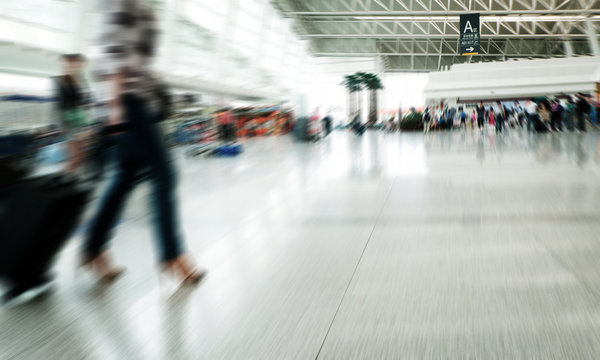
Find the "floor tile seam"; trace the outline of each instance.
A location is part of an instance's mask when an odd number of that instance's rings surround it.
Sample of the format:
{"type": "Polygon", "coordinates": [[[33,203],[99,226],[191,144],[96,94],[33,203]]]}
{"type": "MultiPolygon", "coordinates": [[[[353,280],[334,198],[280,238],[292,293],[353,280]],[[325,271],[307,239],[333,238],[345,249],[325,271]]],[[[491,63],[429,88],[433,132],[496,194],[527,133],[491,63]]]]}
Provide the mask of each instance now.
{"type": "Polygon", "coordinates": [[[322,342],[315,357],[315,360],[318,360],[326,342],[329,334],[340,310],[344,300],[354,280],[359,267],[369,244],[377,227],[379,219],[381,216],[390,197],[395,181],[393,181],[389,188],[385,199],[382,204],[378,215],[374,222],[373,226],[360,255],[354,268],[351,276],[347,284],[343,294],[335,311],[333,315],[330,323],[325,334],[322,342]]]}

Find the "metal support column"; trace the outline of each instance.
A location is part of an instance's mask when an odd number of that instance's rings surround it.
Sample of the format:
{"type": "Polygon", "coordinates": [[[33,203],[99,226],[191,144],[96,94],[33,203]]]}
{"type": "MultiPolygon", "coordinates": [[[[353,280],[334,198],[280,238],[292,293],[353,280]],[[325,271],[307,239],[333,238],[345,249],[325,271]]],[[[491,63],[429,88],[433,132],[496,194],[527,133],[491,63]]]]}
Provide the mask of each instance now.
{"type": "Polygon", "coordinates": [[[592,55],[596,56],[600,56],[600,46],[598,42],[598,36],[594,27],[594,25],[591,18],[587,17],[585,21],[586,25],[586,31],[592,55]]]}
{"type": "Polygon", "coordinates": [[[563,43],[566,56],[568,57],[572,57],[574,54],[573,47],[571,41],[568,39],[566,39],[563,43]]]}

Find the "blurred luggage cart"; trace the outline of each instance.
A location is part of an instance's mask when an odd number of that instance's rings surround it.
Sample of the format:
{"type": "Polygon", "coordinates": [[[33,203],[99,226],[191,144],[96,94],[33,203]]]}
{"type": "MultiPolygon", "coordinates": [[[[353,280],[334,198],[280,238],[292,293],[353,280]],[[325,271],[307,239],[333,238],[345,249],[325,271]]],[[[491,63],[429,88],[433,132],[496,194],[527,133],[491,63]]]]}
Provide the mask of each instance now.
{"type": "Polygon", "coordinates": [[[189,145],[185,152],[187,156],[197,156],[209,153],[217,147],[218,143],[218,130],[210,118],[199,118],[199,119],[188,121],[180,125],[176,132],[176,143],[189,145]]]}
{"type": "Polygon", "coordinates": [[[221,157],[234,157],[242,153],[243,149],[241,144],[225,144],[227,145],[222,145],[217,147],[212,151],[212,155],[214,156],[221,157]]]}

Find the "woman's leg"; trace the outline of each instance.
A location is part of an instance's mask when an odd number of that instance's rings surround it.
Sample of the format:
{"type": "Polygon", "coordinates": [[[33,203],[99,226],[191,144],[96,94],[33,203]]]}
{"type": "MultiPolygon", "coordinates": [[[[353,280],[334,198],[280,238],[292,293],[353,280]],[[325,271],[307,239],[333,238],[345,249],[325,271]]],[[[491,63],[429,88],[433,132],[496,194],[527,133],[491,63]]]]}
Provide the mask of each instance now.
{"type": "Polygon", "coordinates": [[[174,191],[175,183],[175,175],[159,128],[144,102],[135,96],[125,96],[123,100],[125,105],[125,115],[132,127],[132,135],[135,139],[140,152],[144,157],[143,161],[149,168],[152,191],[152,210],[157,233],[157,238],[159,257],[162,262],[170,261],[179,257],[183,252],[181,241],[178,231],[178,225],[176,213],[176,203],[174,191]]]}
{"type": "Polygon", "coordinates": [[[175,176],[168,160],[165,160],[159,157],[150,161],[152,189],[152,197],[153,209],[158,235],[158,242],[160,254],[160,258],[162,262],[173,260],[180,256],[183,252],[180,237],[178,231],[177,212],[175,194],[175,176]]]}
{"type": "Polygon", "coordinates": [[[112,183],[102,199],[96,216],[92,222],[87,240],[84,245],[84,256],[87,258],[93,258],[99,255],[104,251],[109,240],[111,230],[112,230],[119,218],[127,198],[134,186],[135,174],[138,167],[135,163],[131,162],[129,157],[133,149],[131,145],[131,140],[125,136],[118,142],[118,155],[120,159],[120,166],[112,183]]]}

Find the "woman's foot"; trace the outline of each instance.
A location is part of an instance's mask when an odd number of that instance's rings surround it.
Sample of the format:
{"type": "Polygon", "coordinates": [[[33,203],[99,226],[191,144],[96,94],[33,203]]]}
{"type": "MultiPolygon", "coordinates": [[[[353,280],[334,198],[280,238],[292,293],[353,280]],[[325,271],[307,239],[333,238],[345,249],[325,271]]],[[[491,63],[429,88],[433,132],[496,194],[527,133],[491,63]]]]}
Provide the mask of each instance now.
{"type": "Polygon", "coordinates": [[[198,268],[193,261],[188,255],[184,254],[173,260],[167,261],[162,264],[163,271],[170,276],[174,277],[176,281],[182,284],[187,285],[197,284],[206,276],[207,272],[206,270],[198,268]]]}
{"type": "Polygon", "coordinates": [[[100,281],[104,281],[109,282],[115,280],[123,274],[126,268],[119,266],[115,265],[111,258],[109,254],[106,252],[93,257],[84,257],[81,263],[81,267],[85,267],[89,269],[100,281]]]}

